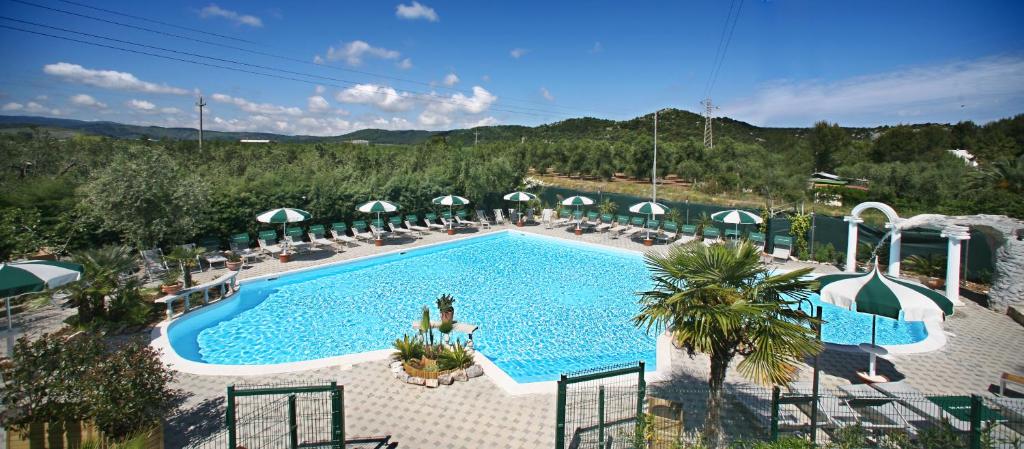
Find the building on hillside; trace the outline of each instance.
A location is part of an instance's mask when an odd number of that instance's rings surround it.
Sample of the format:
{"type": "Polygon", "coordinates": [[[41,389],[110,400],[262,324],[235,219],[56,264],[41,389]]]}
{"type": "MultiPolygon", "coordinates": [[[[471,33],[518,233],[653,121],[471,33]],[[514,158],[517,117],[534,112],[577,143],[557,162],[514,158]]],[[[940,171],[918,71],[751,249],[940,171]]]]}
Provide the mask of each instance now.
{"type": "Polygon", "coordinates": [[[977,167],[978,165],[975,155],[966,150],[960,149],[956,149],[952,150],[947,150],[948,152],[961,159],[965,162],[965,164],[971,167],[977,167]]]}
{"type": "Polygon", "coordinates": [[[841,208],[843,204],[843,190],[849,190],[868,191],[867,180],[847,178],[825,172],[816,172],[811,175],[808,181],[814,191],[815,202],[841,208]]]}
{"type": "Polygon", "coordinates": [[[358,140],[350,140],[346,142],[352,144],[357,145],[368,145],[371,143],[367,140],[360,140],[356,139],[358,140]]]}
{"type": "Polygon", "coordinates": [[[241,143],[262,144],[268,144],[273,143],[273,141],[268,139],[240,139],[239,142],[241,143]]]}

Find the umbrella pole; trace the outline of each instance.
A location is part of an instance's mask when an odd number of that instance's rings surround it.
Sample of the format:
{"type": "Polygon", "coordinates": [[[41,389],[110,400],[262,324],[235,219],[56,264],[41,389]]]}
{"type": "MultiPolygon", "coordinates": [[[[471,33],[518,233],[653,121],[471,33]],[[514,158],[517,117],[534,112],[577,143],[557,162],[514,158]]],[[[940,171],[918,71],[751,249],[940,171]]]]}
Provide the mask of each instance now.
{"type": "Polygon", "coordinates": [[[7,332],[7,356],[12,358],[13,354],[13,330],[11,310],[10,301],[10,297],[4,299],[5,301],[6,309],[8,325],[7,332]]]}
{"type": "MultiPolygon", "coordinates": [[[[869,375],[873,377],[876,375],[876,355],[874,351],[872,351],[869,356],[869,375]]],[[[876,333],[877,315],[872,315],[872,330],[871,343],[872,347],[876,347],[876,333]]]]}

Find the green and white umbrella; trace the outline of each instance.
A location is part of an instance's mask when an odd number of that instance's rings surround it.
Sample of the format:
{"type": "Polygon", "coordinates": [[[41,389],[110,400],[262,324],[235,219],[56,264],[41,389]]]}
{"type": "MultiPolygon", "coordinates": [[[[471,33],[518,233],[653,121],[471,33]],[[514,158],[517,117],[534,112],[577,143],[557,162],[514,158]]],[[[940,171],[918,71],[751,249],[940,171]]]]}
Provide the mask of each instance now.
{"type": "MultiPolygon", "coordinates": [[[[516,191],[503,196],[503,199],[509,201],[514,201],[519,203],[520,210],[521,208],[521,203],[536,199],[537,197],[536,195],[526,192],[520,191],[516,191]]],[[[521,209],[519,213],[519,222],[522,223],[523,219],[522,219],[521,209]]]]}
{"type": "Polygon", "coordinates": [[[399,210],[399,205],[383,200],[374,200],[362,204],[357,207],[356,210],[364,213],[377,213],[377,220],[380,221],[380,214],[394,212],[399,210]]]}
{"type": "Polygon", "coordinates": [[[11,351],[12,323],[10,300],[15,297],[25,294],[43,291],[47,289],[56,288],[79,280],[84,270],[82,265],[67,262],[51,261],[25,261],[27,262],[0,263],[0,296],[5,299],[8,324],[8,351],[11,351]]]}
{"type": "MultiPolygon", "coordinates": [[[[650,215],[652,219],[657,215],[663,215],[668,213],[670,209],[663,204],[651,201],[646,201],[632,205],[629,209],[630,212],[648,215],[650,215]]],[[[647,239],[650,240],[650,230],[647,226],[647,239]]]]}
{"type": "Polygon", "coordinates": [[[522,202],[526,202],[531,200],[536,199],[536,195],[527,192],[517,191],[504,195],[502,199],[509,201],[522,202]]]}
{"type": "MultiPolygon", "coordinates": [[[[869,273],[848,273],[825,275],[817,278],[819,285],[821,301],[843,308],[872,315],[872,324],[871,347],[875,348],[877,317],[881,316],[904,321],[919,321],[942,320],[954,312],[953,303],[943,295],[924,286],[881,273],[876,265],[869,273]]],[[[871,352],[869,375],[875,376],[875,352],[871,352]]]]}
{"type": "Polygon", "coordinates": [[[572,196],[562,201],[561,205],[572,206],[585,206],[594,204],[594,200],[588,197],[584,196],[572,196]]]}
{"type": "MultiPolygon", "coordinates": [[[[432,202],[434,204],[441,205],[445,205],[449,206],[450,212],[450,216],[452,213],[452,206],[462,206],[467,205],[471,202],[469,200],[463,197],[452,195],[448,195],[446,196],[438,197],[433,199],[432,202]]],[[[449,220],[449,228],[453,227],[452,221],[453,220],[449,220]]]]}
{"type": "Polygon", "coordinates": [[[721,211],[711,214],[710,218],[714,221],[730,224],[734,224],[737,231],[740,224],[759,224],[763,222],[763,220],[759,215],[743,210],[736,209],[732,210],[721,211]]]}
{"type": "Polygon", "coordinates": [[[313,216],[308,212],[303,210],[291,208],[278,208],[260,214],[256,217],[258,222],[277,224],[279,223],[283,225],[283,231],[282,236],[287,235],[287,223],[298,222],[304,221],[309,219],[313,216]]]}

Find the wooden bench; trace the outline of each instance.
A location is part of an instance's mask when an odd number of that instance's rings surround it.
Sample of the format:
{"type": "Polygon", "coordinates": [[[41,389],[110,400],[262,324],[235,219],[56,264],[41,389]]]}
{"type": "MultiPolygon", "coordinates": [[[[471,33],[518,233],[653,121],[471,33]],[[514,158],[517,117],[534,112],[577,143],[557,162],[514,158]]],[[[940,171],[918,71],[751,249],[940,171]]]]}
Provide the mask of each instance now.
{"type": "Polygon", "coordinates": [[[1000,384],[1000,395],[1005,396],[1006,392],[1005,392],[1007,384],[1010,383],[1014,384],[1018,386],[1024,386],[1024,375],[1014,374],[1005,372],[1001,375],[1000,384]]]}

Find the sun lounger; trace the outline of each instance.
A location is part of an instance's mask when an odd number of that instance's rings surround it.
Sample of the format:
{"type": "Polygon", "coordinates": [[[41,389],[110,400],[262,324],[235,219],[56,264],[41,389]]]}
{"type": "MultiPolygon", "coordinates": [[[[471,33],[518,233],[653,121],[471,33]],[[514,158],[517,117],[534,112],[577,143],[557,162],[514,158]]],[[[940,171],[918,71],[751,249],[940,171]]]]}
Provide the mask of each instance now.
{"type": "Polygon", "coordinates": [[[429,229],[442,231],[446,229],[446,226],[438,223],[438,217],[433,213],[427,213],[424,217],[423,222],[429,229]]]}
{"type": "Polygon", "coordinates": [[[274,258],[276,254],[280,254],[283,250],[282,247],[278,244],[277,239],[276,231],[272,230],[263,230],[259,232],[257,241],[260,248],[263,252],[274,258]]]}
{"type": "Polygon", "coordinates": [[[243,266],[251,260],[259,260],[259,253],[250,248],[250,236],[246,233],[240,233],[232,236],[229,242],[229,247],[231,251],[242,259],[243,266]]]}
{"type": "Polygon", "coordinates": [[[164,258],[162,251],[158,248],[148,250],[141,250],[140,253],[146,275],[149,280],[154,280],[159,275],[169,271],[164,258]]]}
{"type": "Polygon", "coordinates": [[[630,238],[634,237],[644,230],[644,218],[636,216],[630,219],[629,223],[629,227],[621,233],[621,235],[630,238]]]}
{"type": "Polygon", "coordinates": [[[599,224],[599,218],[600,216],[598,212],[594,211],[587,212],[585,220],[583,222],[584,225],[592,229],[596,229],[599,224]]]}
{"type": "Polygon", "coordinates": [[[517,210],[513,208],[509,208],[510,209],[507,209],[510,222],[517,223],[521,220],[520,214],[521,215],[517,210]]]}
{"type": "Polygon", "coordinates": [[[600,223],[594,229],[599,232],[603,232],[607,231],[611,229],[614,218],[612,214],[602,214],[600,217],[600,223]]]}
{"type": "Polygon", "coordinates": [[[313,245],[303,240],[303,231],[301,227],[296,226],[291,228],[287,228],[285,238],[288,244],[289,248],[297,252],[306,252],[311,250],[313,245]]]}
{"type": "Polygon", "coordinates": [[[923,393],[903,381],[875,383],[869,385],[886,396],[897,399],[902,404],[925,420],[930,421],[926,424],[933,425],[944,421],[949,423],[954,429],[965,432],[970,430],[970,423],[955,417],[944,411],[936,404],[928,400],[923,393]]]}
{"type": "Polygon", "coordinates": [[[708,246],[710,246],[717,243],[721,243],[720,235],[720,231],[714,227],[706,226],[703,230],[703,243],[708,246]]]}
{"type": "MultiPolygon", "coordinates": [[[[872,409],[872,407],[883,407],[893,400],[884,398],[859,398],[847,395],[841,396],[819,392],[817,414],[819,428],[836,429],[850,426],[859,425],[867,429],[907,429],[911,427],[903,417],[898,415],[891,417],[881,413],[883,409],[872,409]],[[862,410],[866,413],[860,413],[858,409],[862,410]]],[[[795,395],[810,398],[813,392],[811,382],[796,382],[789,385],[790,392],[795,395]]],[[[812,411],[812,402],[805,402],[797,406],[810,418],[812,411]]]]}
{"type": "Polygon", "coordinates": [[[673,221],[666,221],[662,226],[661,238],[667,242],[670,242],[677,238],[679,234],[678,231],[678,225],[673,221]]]}
{"type": "Polygon", "coordinates": [[[612,238],[618,238],[621,233],[628,228],[629,224],[629,220],[628,216],[619,215],[619,216],[614,217],[608,230],[609,234],[612,238]]]}
{"type": "Polygon", "coordinates": [[[529,208],[527,211],[527,214],[525,222],[528,223],[536,223],[535,217],[535,213],[533,208],[529,208]]]}
{"type": "Polygon", "coordinates": [[[494,214],[495,224],[502,225],[506,224],[506,222],[505,218],[501,209],[493,209],[494,214]]]}
{"type": "Polygon", "coordinates": [[[748,234],[748,241],[752,244],[757,248],[763,253],[765,248],[765,234],[758,232],[752,232],[748,234]]]}
{"type": "Polygon", "coordinates": [[[678,233],[679,235],[677,239],[670,244],[674,245],[683,245],[692,242],[696,240],[696,225],[690,225],[686,224],[681,226],[678,233]]]}
{"type": "Polygon", "coordinates": [[[481,228],[488,229],[491,227],[491,223],[487,216],[486,217],[485,211],[481,209],[476,209],[476,217],[479,221],[481,228]]]}
{"type": "Polygon", "coordinates": [[[725,229],[724,234],[725,240],[728,241],[735,240],[739,240],[740,236],[740,232],[737,229],[734,228],[730,229],[725,229]]]}
{"type": "Polygon", "coordinates": [[[374,219],[369,226],[370,230],[377,240],[381,240],[389,237],[393,234],[386,230],[384,222],[382,219],[374,219]]]}
{"type": "Polygon", "coordinates": [[[415,225],[417,218],[415,214],[405,215],[404,223],[407,228],[412,230],[422,235],[429,233],[430,229],[426,227],[422,226],[415,225]]]}
{"type": "Polygon", "coordinates": [[[790,259],[792,250],[793,241],[791,237],[785,236],[775,236],[773,240],[774,246],[772,254],[772,258],[776,260],[787,261],[790,259]]]}
{"type": "Polygon", "coordinates": [[[552,225],[555,227],[565,226],[569,224],[572,220],[572,212],[566,209],[561,209],[559,212],[559,217],[553,221],[552,225]]]}
{"type": "MultiPolygon", "coordinates": [[[[220,250],[220,241],[215,237],[207,237],[199,241],[199,246],[204,249],[204,253],[198,256],[201,262],[205,261],[210,269],[213,269],[215,264],[222,264],[226,266],[228,260],[220,250]]],[[[200,263],[199,266],[202,271],[202,264],[200,263]]]]}
{"type": "Polygon", "coordinates": [[[359,240],[372,241],[376,240],[374,233],[371,232],[366,222],[362,220],[355,220],[352,224],[352,232],[354,237],[359,240]]]}
{"type": "Polygon", "coordinates": [[[404,228],[402,226],[404,221],[398,216],[393,216],[389,218],[387,226],[390,231],[398,235],[406,235],[415,237],[413,230],[404,228]]]}
{"type": "Polygon", "coordinates": [[[464,227],[464,225],[455,222],[450,212],[446,211],[438,218],[445,229],[455,229],[464,227]]]}
{"type": "MultiPolygon", "coordinates": [[[[751,390],[738,385],[726,382],[724,387],[730,398],[738,401],[761,428],[766,430],[770,429],[772,421],[772,398],[761,390],[751,390]]],[[[784,430],[801,429],[809,425],[809,421],[801,411],[792,404],[780,404],[778,417],[779,429],[784,430]]]]}
{"type": "Polygon", "coordinates": [[[340,222],[332,224],[331,235],[334,240],[342,242],[348,245],[355,245],[359,242],[357,239],[347,234],[348,230],[348,226],[344,222],[340,222]]]}
{"type": "Polygon", "coordinates": [[[310,225],[308,235],[310,243],[319,247],[327,247],[336,248],[338,252],[343,251],[343,246],[340,246],[338,241],[326,238],[326,232],[324,227],[322,224],[310,225]]]}
{"type": "Polygon", "coordinates": [[[1008,384],[1014,384],[1018,386],[1024,387],[1024,375],[1010,373],[1008,372],[1003,372],[1000,378],[999,387],[999,394],[1005,397],[1008,384]]]}
{"type": "Polygon", "coordinates": [[[661,232],[661,224],[659,220],[651,218],[647,220],[645,227],[644,233],[645,239],[648,236],[658,239],[661,232]]]}
{"type": "Polygon", "coordinates": [[[455,222],[460,225],[464,227],[479,227],[479,222],[468,220],[468,212],[464,210],[459,210],[454,217],[455,222]]]}

